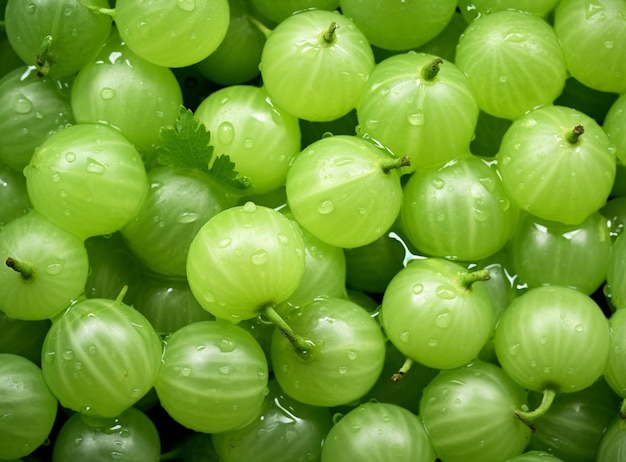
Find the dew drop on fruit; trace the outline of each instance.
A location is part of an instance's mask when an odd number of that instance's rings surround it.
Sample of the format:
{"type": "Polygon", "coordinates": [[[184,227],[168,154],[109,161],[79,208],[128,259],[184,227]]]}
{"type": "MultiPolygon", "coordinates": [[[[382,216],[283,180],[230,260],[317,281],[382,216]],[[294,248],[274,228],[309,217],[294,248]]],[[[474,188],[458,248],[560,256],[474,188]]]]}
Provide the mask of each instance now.
{"type": "Polygon", "coordinates": [[[243,143],[244,148],[248,149],[252,149],[254,146],[254,140],[250,138],[246,138],[243,143]]]}
{"type": "Polygon", "coordinates": [[[193,223],[197,221],[199,217],[199,214],[194,212],[181,212],[178,216],[176,220],[178,223],[183,224],[193,223]]]}
{"type": "Polygon", "coordinates": [[[441,179],[443,178],[436,177],[432,179],[431,183],[435,188],[440,190],[444,188],[445,184],[445,180],[441,179]]]}
{"type": "Polygon", "coordinates": [[[407,115],[407,119],[410,125],[415,126],[420,126],[424,125],[425,121],[425,118],[423,113],[419,112],[415,112],[407,115]]]}
{"type": "Polygon", "coordinates": [[[37,8],[37,5],[33,3],[31,3],[27,6],[27,10],[26,10],[28,14],[33,15],[35,12],[37,8]]]}
{"type": "Polygon", "coordinates": [[[525,41],[528,39],[527,38],[526,34],[518,32],[512,32],[508,34],[504,37],[505,42],[506,41],[516,43],[520,43],[525,41]]]}
{"type": "Polygon", "coordinates": [[[318,204],[317,211],[321,214],[326,215],[332,213],[334,210],[334,206],[333,202],[329,199],[325,199],[327,200],[324,200],[318,204]]]}
{"type": "Polygon", "coordinates": [[[83,438],[81,437],[76,437],[73,442],[75,446],[80,446],[83,440],[83,438]]]}
{"type": "Polygon", "coordinates": [[[205,290],[203,293],[203,297],[206,302],[210,303],[214,303],[215,301],[215,297],[212,291],[208,290],[205,290]]]}
{"type": "Polygon", "coordinates": [[[63,359],[68,360],[68,361],[74,359],[74,352],[71,350],[65,350],[62,355],[63,359]]]}
{"type": "Polygon", "coordinates": [[[95,355],[97,351],[97,347],[94,345],[90,345],[88,348],[88,353],[91,355],[95,355]]]}
{"type": "Polygon", "coordinates": [[[228,375],[230,372],[230,367],[225,365],[218,368],[219,373],[223,375],[228,375]]]}
{"type": "Polygon", "coordinates": [[[225,144],[229,144],[233,141],[235,133],[233,124],[227,121],[222,123],[218,126],[217,133],[218,139],[221,143],[225,144]]]}
{"type": "Polygon", "coordinates": [[[27,114],[31,112],[33,108],[33,104],[29,99],[22,95],[20,95],[15,101],[13,108],[17,113],[22,114],[27,114]]]}
{"type": "Polygon", "coordinates": [[[423,292],[424,288],[423,284],[417,283],[412,286],[412,292],[417,295],[421,294],[423,292]]]}
{"type": "Polygon", "coordinates": [[[577,324],[574,329],[575,329],[576,332],[580,333],[584,331],[584,326],[580,324],[577,324]]]}
{"type": "Polygon", "coordinates": [[[101,89],[100,93],[100,97],[105,100],[109,100],[113,99],[116,95],[116,93],[114,89],[107,87],[105,87],[101,89]]]}
{"type": "Polygon", "coordinates": [[[351,430],[354,434],[355,433],[359,432],[362,428],[362,426],[360,425],[353,425],[352,427],[351,425],[351,430]]]}
{"type": "Polygon", "coordinates": [[[289,239],[287,235],[283,233],[278,233],[277,237],[278,241],[281,245],[286,245],[289,243],[289,239]]]}
{"type": "Polygon", "coordinates": [[[189,377],[191,374],[191,368],[189,367],[183,367],[181,370],[181,375],[186,376],[184,377],[189,377]]]}
{"type": "Polygon", "coordinates": [[[508,76],[504,75],[502,75],[498,77],[498,81],[501,83],[506,83],[508,80],[508,76]]]}
{"type": "Polygon", "coordinates": [[[56,358],[56,352],[54,351],[48,351],[44,357],[45,361],[49,364],[52,364],[56,358]]]}
{"type": "Polygon", "coordinates": [[[262,265],[266,263],[268,259],[268,253],[264,250],[259,250],[252,255],[250,259],[251,263],[257,266],[258,266],[262,265]]]}
{"type": "Polygon", "coordinates": [[[86,170],[91,173],[100,174],[104,172],[105,170],[105,166],[91,157],[87,158],[87,163],[86,170]]]}
{"type": "Polygon", "coordinates": [[[509,347],[509,351],[510,355],[515,356],[519,353],[520,348],[520,344],[514,344],[509,347]]]}
{"type": "Polygon", "coordinates": [[[56,183],[60,182],[61,178],[61,174],[58,172],[54,172],[51,177],[52,182],[56,183]]]}
{"type": "Polygon", "coordinates": [[[614,46],[614,42],[612,41],[605,41],[604,44],[605,48],[610,49],[612,49],[614,46]]]}
{"type": "Polygon", "coordinates": [[[143,20],[137,23],[137,30],[139,34],[142,38],[146,39],[150,38],[150,37],[152,33],[152,29],[150,25],[147,21],[143,20]]]}
{"type": "Polygon", "coordinates": [[[346,352],[348,359],[353,360],[354,360],[358,357],[358,353],[352,350],[350,350],[346,352]]]}
{"type": "Polygon", "coordinates": [[[446,300],[451,300],[455,298],[457,294],[453,287],[447,284],[441,284],[443,285],[439,285],[436,289],[436,295],[440,298],[446,300]]]}
{"type": "Polygon", "coordinates": [[[340,366],[338,369],[339,374],[341,375],[345,375],[347,372],[347,367],[345,366],[340,366]]]}
{"type": "Polygon", "coordinates": [[[438,344],[438,340],[435,338],[429,338],[427,342],[428,346],[431,347],[436,347],[438,344]]]}
{"type": "Polygon", "coordinates": [[[405,342],[403,343],[408,343],[410,339],[410,333],[409,331],[405,331],[400,334],[400,341],[405,342]]]}
{"type": "Polygon", "coordinates": [[[74,162],[76,158],[76,154],[74,152],[68,151],[70,152],[65,153],[64,157],[67,162],[70,163],[74,162]]]}
{"type": "Polygon", "coordinates": [[[56,261],[56,262],[48,264],[45,268],[46,273],[50,275],[58,275],[63,269],[64,265],[64,261],[60,260],[56,261]]]}
{"type": "Polygon", "coordinates": [[[225,248],[229,246],[232,243],[232,239],[230,238],[223,238],[218,241],[218,246],[221,248],[225,248]]]}
{"type": "Polygon", "coordinates": [[[435,319],[435,324],[436,326],[441,328],[445,328],[449,327],[452,322],[453,318],[453,315],[451,311],[446,309],[447,310],[443,310],[439,313],[437,315],[435,319]]]}
{"type": "Polygon", "coordinates": [[[242,207],[243,212],[252,213],[256,211],[256,205],[254,202],[248,201],[242,207]]]}
{"type": "Polygon", "coordinates": [[[216,346],[220,349],[221,352],[225,353],[232,352],[236,347],[236,342],[233,341],[231,337],[225,336],[221,338],[216,342],[216,346]]]}
{"type": "Polygon", "coordinates": [[[70,6],[68,6],[64,8],[63,12],[65,16],[71,16],[73,12],[73,8],[70,6]]]}

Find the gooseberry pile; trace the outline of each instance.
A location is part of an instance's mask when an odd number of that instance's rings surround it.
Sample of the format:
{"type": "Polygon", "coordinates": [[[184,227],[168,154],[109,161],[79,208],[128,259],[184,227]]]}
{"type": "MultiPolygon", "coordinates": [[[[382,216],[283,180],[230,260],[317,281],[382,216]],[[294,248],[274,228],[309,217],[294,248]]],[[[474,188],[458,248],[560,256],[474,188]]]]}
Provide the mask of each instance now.
{"type": "Polygon", "coordinates": [[[443,0],[435,2],[376,0],[0,0],[0,460],[47,461],[245,461],[618,462],[626,455],[626,220],[626,4],[623,0],[443,0]]]}

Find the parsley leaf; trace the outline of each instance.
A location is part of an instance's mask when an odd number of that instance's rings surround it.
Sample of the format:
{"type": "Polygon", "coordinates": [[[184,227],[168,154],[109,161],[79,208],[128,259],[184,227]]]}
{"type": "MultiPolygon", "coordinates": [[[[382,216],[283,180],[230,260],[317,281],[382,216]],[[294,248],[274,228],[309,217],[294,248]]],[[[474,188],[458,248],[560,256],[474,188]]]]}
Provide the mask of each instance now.
{"type": "Polygon", "coordinates": [[[217,156],[210,167],[213,156],[214,147],[210,144],[211,134],[206,128],[194,115],[191,111],[181,106],[178,117],[173,127],[163,127],[160,132],[161,145],[157,147],[158,161],[160,165],[182,168],[190,168],[205,172],[220,184],[228,188],[242,191],[252,189],[252,184],[247,178],[240,175],[235,169],[235,163],[231,161],[229,156],[225,154],[217,156]]]}

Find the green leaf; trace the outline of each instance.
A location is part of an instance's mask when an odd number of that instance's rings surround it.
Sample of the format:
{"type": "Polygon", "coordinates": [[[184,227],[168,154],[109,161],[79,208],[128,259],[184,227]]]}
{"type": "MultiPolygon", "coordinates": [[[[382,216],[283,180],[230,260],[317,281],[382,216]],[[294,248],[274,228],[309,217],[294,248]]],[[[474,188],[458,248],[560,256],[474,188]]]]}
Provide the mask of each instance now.
{"type": "Polygon", "coordinates": [[[160,134],[161,145],[157,147],[158,161],[160,165],[169,166],[177,168],[191,168],[207,173],[220,184],[230,189],[245,190],[252,188],[250,181],[245,177],[241,177],[235,169],[235,163],[231,161],[229,155],[223,154],[215,158],[213,165],[209,168],[213,155],[214,147],[210,144],[211,135],[204,125],[194,116],[193,112],[181,106],[178,118],[173,127],[165,127],[161,129],[160,134]]]}

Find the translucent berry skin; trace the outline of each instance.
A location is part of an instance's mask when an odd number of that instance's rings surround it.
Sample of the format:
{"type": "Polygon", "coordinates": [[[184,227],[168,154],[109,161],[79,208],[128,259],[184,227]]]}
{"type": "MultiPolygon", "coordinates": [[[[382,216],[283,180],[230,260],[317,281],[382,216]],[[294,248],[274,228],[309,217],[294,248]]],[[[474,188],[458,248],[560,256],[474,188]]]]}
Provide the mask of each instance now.
{"type": "Polygon", "coordinates": [[[272,32],[268,38],[262,54],[260,68],[265,88],[276,105],[295,116],[302,119],[312,121],[330,121],[345,115],[357,106],[369,74],[374,66],[374,58],[372,50],[366,38],[354,23],[340,13],[321,10],[307,10],[291,16],[280,23],[272,32]],[[325,39],[334,22],[338,27],[325,39]]]}
{"type": "Polygon", "coordinates": [[[230,320],[235,323],[255,317],[267,307],[283,302],[297,289],[303,274],[305,265],[305,245],[298,224],[273,209],[248,202],[244,205],[229,208],[217,214],[202,227],[190,244],[187,261],[187,274],[190,288],[201,306],[217,318],[230,320]]]}
{"type": "Polygon", "coordinates": [[[105,299],[87,299],[76,303],[55,319],[46,336],[42,350],[42,370],[47,384],[63,406],[90,417],[116,417],[141,399],[154,385],[160,367],[163,346],[161,339],[145,317],[135,309],[117,300],[105,299]]]}
{"type": "Polygon", "coordinates": [[[493,116],[512,120],[537,107],[550,104],[558,97],[564,87],[567,74],[564,56],[554,30],[544,19],[527,13],[507,10],[483,16],[469,24],[458,43],[455,63],[466,73],[474,88],[479,108],[493,116]]]}
{"type": "Polygon", "coordinates": [[[32,211],[26,215],[15,219],[0,230],[0,284],[3,296],[0,300],[0,310],[12,318],[26,320],[40,320],[53,318],[69,306],[72,301],[83,293],[89,270],[88,255],[83,242],[71,233],[55,225],[39,213],[32,211]],[[16,271],[6,263],[8,259],[28,265],[32,271],[31,275],[16,271]]]}
{"type": "Polygon", "coordinates": [[[48,388],[45,381],[40,368],[20,355],[4,353],[0,355],[0,408],[2,415],[0,422],[0,459],[17,459],[29,455],[46,440],[51,432],[57,413],[57,400],[48,388]]]}
{"type": "Polygon", "coordinates": [[[615,148],[604,130],[592,118],[577,110],[563,106],[544,106],[516,119],[504,134],[497,157],[499,173],[510,198],[522,209],[540,218],[570,224],[579,224],[606,203],[616,175],[616,161],[615,148]],[[583,132],[573,143],[569,139],[576,127],[582,127],[583,132]]]}
{"type": "Polygon", "coordinates": [[[53,222],[83,239],[93,236],[112,233],[120,229],[137,213],[145,198],[148,190],[148,179],[141,156],[131,142],[113,128],[104,125],[88,124],[78,124],[60,130],[46,139],[35,152],[24,172],[27,179],[27,189],[34,208],[53,222]]]}

